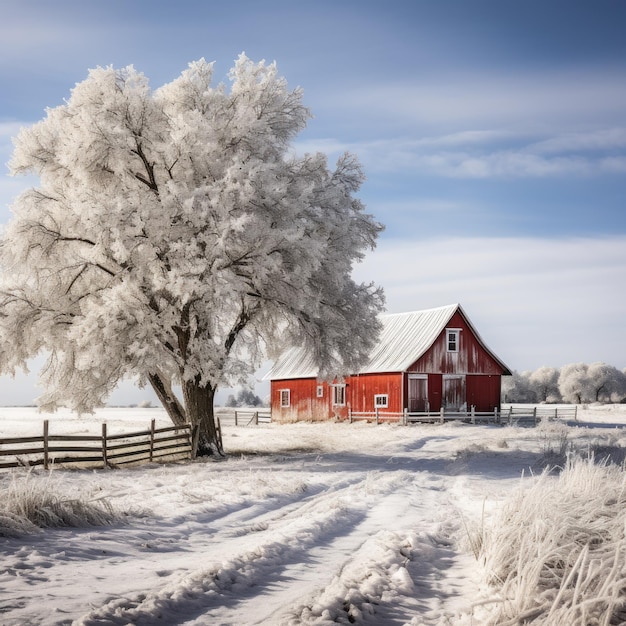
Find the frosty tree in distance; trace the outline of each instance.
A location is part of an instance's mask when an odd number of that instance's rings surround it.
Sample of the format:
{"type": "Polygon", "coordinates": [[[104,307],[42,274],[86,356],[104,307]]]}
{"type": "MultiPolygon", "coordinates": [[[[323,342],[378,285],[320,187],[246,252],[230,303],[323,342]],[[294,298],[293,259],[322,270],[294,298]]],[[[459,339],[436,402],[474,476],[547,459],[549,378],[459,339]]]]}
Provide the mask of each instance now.
{"type": "Polygon", "coordinates": [[[381,228],[354,197],[364,178],[356,157],[346,153],[331,170],[322,154],[295,155],[290,144],[310,116],[299,89],[290,91],[274,64],[254,63],[241,54],[230,73],[231,87],[212,87],[213,65],[202,60],[190,64],[178,79],[152,92],[145,77],[134,69],[98,68],[74,88],[66,104],[49,110],[43,120],[19,134],[10,166],[13,173],[35,173],[41,185],[22,194],[13,205],[14,217],[6,229],[0,251],[4,273],[0,305],[1,371],[12,374],[38,352],[50,355],[41,377],[46,390],[39,403],[47,411],[63,405],[85,413],[102,404],[119,381],[128,376],[151,385],[175,424],[189,423],[200,428],[200,453],[211,453],[217,446],[212,400],[219,385],[241,384],[258,365],[264,351],[272,356],[292,344],[307,346],[324,376],[354,370],[366,357],[380,331],[377,316],[383,305],[382,291],[373,284],[356,284],[351,277],[352,267],[375,242],[381,228]]]}

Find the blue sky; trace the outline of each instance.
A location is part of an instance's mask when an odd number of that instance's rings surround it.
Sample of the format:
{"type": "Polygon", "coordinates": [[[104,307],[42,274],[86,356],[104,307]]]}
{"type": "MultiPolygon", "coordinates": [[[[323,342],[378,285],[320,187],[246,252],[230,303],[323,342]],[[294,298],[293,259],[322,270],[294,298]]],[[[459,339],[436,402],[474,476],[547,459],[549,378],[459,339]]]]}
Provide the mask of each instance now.
{"type": "MultiPolygon", "coordinates": [[[[326,1],[207,1],[113,0],[108,2],[3,0],[0,15],[0,224],[10,220],[9,203],[29,181],[10,178],[6,166],[16,130],[39,120],[47,107],[58,106],[91,67],[133,65],[148,76],[154,89],[176,77],[190,61],[203,57],[216,62],[216,78],[224,81],[234,60],[243,50],[253,60],[275,61],[291,86],[301,86],[314,117],[298,141],[297,150],[323,150],[332,158],[347,149],[360,157],[368,177],[360,195],[371,213],[387,226],[376,249],[356,271],[358,279],[378,281],[386,290],[388,311],[397,312],[461,302],[485,340],[511,368],[521,370],[580,361],[605,361],[622,368],[626,366],[626,41],[626,3],[619,0],[504,2],[500,0],[326,1]]],[[[0,378],[0,404],[11,403],[22,386],[0,378]]],[[[126,388],[113,398],[119,402],[134,395],[126,388]]],[[[29,400],[36,395],[23,383],[29,400]]]]}

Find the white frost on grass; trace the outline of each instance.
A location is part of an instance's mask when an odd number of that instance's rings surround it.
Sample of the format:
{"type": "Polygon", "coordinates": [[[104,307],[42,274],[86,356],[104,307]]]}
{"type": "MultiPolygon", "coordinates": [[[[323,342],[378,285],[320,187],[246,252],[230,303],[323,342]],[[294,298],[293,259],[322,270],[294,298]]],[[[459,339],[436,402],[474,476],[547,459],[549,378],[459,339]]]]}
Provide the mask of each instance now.
{"type": "Polygon", "coordinates": [[[41,529],[49,528],[95,526],[109,524],[122,517],[122,512],[116,512],[107,499],[93,494],[78,493],[65,487],[51,474],[45,476],[15,471],[11,473],[12,479],[8,486],[0,490],[0,537],[16,537],[37,532],[41,529]]]}
{"type": "Polygon", "coordinates": [[[499,601],[491,605],[492,609],[484,623],[505,626],[522,623],[546,626],[600,624],[622,624],[626,622],[626,542],[625,534],[626,514],[626,474],[623,467],[596,463],[594,458],[570,457],[563,471],[556,478],[547,470],[535,480],[525,481],[518,491],[508,499],[486,533],[482,553],[489,582],[497,589],[499,601]]]}
{"type": "MultiPolygon", "coordinates": [[[[72,624],[181,624],[201,626],[211,622],[225,626],[366,623],[378,626],[473,626],[487,624],[495,605],[481,605],[481,601],[498,599],[495,589],[485,583],[484,563],[473,556],[466,529],[482,528],[481,542],[510,497],[516,498],[521,483],[526,490],[536,488],[535,498],[561,479],[556,473],[542,477],[542,468],[553,461],[564,440],[566,449],[616,451],[626,448],[626,407],[581,410],[579,425],[553,425],[538,429],[454,424],[414,426],[329,423],[224,427],[224,444],[229,458],[111,470],[33,470],[30,477],[62,487],[63,494],[82,494],[107,500],[116,511],[137,511],[105,526],[53,528],[20,537],[0,537],[0,622],[5,626],[58,626],[72,624]]],[[[145,429],[155,410],[107,409],[106,420],[122,430],[145,429]]],[[[3,436],[40,428],[41,416],[22,408],[22,419],[14,409],[6,417],[0,409],[0,429],[3,436]]],[[[99,430],[102,413],[92,418],[56,417],[50,431],[99,430]]],[[[16,472],[0,472],[0,489],[8,489],[16,472]]],[[[585,510],[584,499],[572,500],[585,510]]]]}

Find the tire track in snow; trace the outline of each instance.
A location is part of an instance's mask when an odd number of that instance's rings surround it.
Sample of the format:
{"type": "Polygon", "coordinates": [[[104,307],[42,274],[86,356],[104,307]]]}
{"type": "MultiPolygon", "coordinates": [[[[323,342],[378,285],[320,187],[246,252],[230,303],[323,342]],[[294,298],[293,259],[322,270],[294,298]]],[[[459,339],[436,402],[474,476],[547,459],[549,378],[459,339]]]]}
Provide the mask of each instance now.
{"type": "Polygon", "coordinates": [[[115,599],[87,614],[74,622],[75,626],[120,625],[145,626],[160,621],[171,624],[179,624],[195,619],[212,608],[224,605],[236,605],[253,587],[263,587],[279,578],[280,572],[292,562],[302,561],[302,553],[327,542],[342,534],[349,534],[365,515],[373,500],[391,492],[410,481],[412,475],[405,471],[388,473],[374,472],[355,483],[329,492],[325,492],[295,507],[291,505],[277,517],[275,509],[268,515],[267,526],[246,536],[243,547],[239,536],[240,553],[208,568],[198,569],[164,585],[158,589],[132,597],[115,599]]]}
{"type": "Polygon", "coordinates": [[[471,608],[463,599],[462,587],[468,586],[463,573],[467,571],[466,560],[472,558],[455,550],[451,537],[456,536],[459,529],[458,512],[455,504],[429,480],[425,483],[419,477],[408,490],[389,494],[383,497],[369,517],[361,522],[361,536],[367,535],[361,545],[355,547],[335,574],[313,593],[258,624],[275,624],[279,626],[329,626],[333,624],[371,623],[376,625],[467,626],[472,623],[471,608]],[[384,510],[397,512],[397,520],[391,520],[384,510]],[[459,569],[459,562],[466,564],[459,569]]]}

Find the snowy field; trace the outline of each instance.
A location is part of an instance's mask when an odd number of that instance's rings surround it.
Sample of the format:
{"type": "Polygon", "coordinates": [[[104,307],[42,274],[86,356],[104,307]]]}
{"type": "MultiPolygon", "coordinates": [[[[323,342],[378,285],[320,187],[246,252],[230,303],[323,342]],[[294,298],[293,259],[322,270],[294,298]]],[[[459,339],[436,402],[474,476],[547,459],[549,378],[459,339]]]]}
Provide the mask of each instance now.
{"type": "MultiPolygon", "coordinates": [[[[127,625],[169,624],[239,626],[253,625],[342,624],[469,626],[489,623],[494,590],[486,585],[485,560],[474,558],[475,541],[520,486],[531,485],[547,464],[561,461],[564,449],[614,450],[626,448],[626,405],[580,408],[578,425],[552,424],[533,429],[455,424],[409,426],[358,424],[264,425],[223,429],[227,459],[111,470],[6,471],[0,474],[0,485],[4,498],[11,489],[40,487],[62,499],[106,504],[116,517],[107,524],[90,527],[33,529],[18,536],[0,536],[0,625],[127,625]]],[[[51,417],[50,432],[98,433],[104,418],[111,431],[146,427],[154,416],[163,426],[169,423],[160,409],[105,409],[91,417],[77,418],[65,413],[51,417]]],[[[42,416],[32,409],[0,409],[0,437],[41,433],[42,416]]]]}

